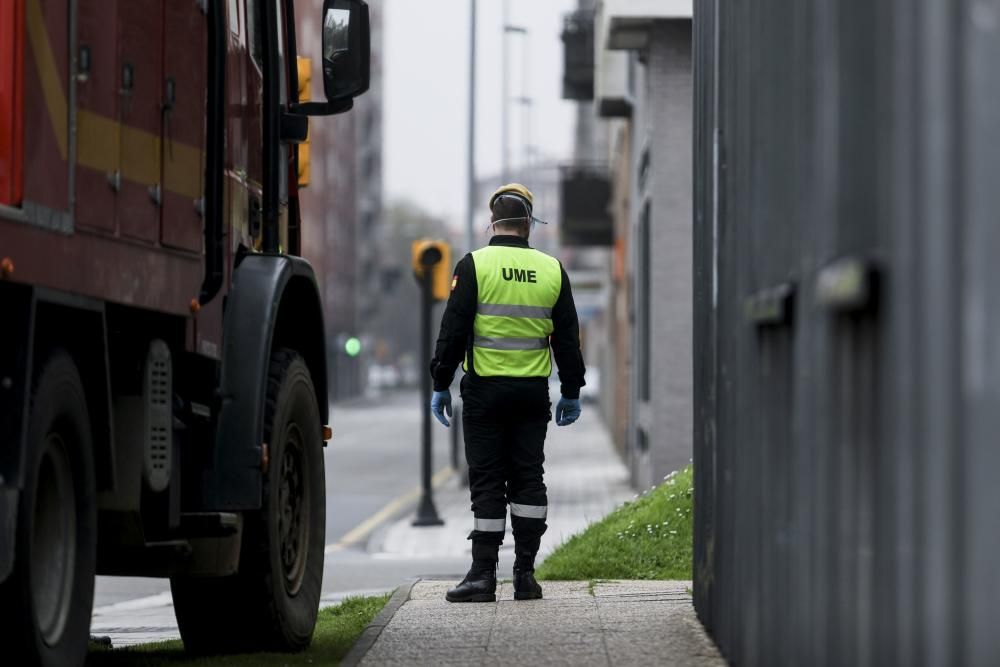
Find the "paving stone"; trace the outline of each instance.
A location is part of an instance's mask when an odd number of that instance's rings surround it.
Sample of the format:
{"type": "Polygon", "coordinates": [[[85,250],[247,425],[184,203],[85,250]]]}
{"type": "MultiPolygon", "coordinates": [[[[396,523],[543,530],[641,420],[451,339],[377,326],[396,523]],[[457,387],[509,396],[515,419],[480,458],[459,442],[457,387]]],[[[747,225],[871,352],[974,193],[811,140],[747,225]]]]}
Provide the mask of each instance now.
{"type": "Polygon", "coordinates": [[[695,616],[690,599],[684,592],[687,582],[624,582],[599,583],[595,589],[596,597],[589,596],[587,582],[562,582],[552,587],[553,594],[565,593],[568,597],[530,601],[502,599],[494,603],[470,604],[450,604],[431,594],[440,592],[441,582],[419,582],[413,587],[411,599],[401,606],[364,658],[363,665],[401,664],[536,665],[632,665],[664,664],[698,667],[718,667],[725,664],[695,616]]]}
{"type": "Polygon", "coordinates": [[[410,596],[410,600],[442,600],[448,590],[458,584],[460,580],[449,580],[447,581],[422,581],[411,590],[410,596]]]}

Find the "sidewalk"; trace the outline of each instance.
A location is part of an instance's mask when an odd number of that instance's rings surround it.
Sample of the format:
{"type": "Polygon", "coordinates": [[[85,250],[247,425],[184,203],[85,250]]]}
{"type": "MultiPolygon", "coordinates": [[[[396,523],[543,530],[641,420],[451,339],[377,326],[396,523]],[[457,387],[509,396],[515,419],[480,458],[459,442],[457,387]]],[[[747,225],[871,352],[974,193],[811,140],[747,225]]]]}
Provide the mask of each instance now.
{"type": "Polygon", "coordinates": [[[396,665],[668,665],[699,667],[723,667],[725,663],[695,617],[687,582],[667,581],[597,582],[591,590],[588,582],[543,582],[545,599],[533,601],[514,601],[511,583],[502,584],[496,603],[451,604],[444,600],[444,593],[455,581],[421,581],[399,589],[385,609],[366,630],[342,664],[346,667],[396,665]]]}
{"type": "MultiPolygon", "coordinates": [[[[539,562],[557,546],[635,495],[628,482],[627,470],[614,450],[609,437],[593,405],[586,405],[578,423],[565,427],[549,426],[545,449],[545,480],[548,491],[548,529],[542,539],[539,562]]],[[[369,546],[369,551],[381,558],[406,558],[418,556],[466,557],[471,563],[471,543],[467,538],[473,522],[468,489],[454,481],[441,488],[434,497],[440,517],[446,522],[442,527],[411,527],[411,515],[403,518],[376,532],[369,546]]],[[[509,577],[513,561],[513,540],[508,519],[507,530],[501,552],[500,573],[509,577]]],[[[464,574],[464,571],[438,574],[464,574]]]]}

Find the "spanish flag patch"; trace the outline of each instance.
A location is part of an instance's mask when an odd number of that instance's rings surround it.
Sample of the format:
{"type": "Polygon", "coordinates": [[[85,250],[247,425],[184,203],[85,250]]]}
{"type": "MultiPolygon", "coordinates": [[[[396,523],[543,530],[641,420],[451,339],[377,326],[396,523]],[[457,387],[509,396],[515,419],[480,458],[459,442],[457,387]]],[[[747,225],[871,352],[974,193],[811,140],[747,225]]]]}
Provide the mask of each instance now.
{"type": "Polygon", "coordinates": [[[457,285],[458,277],[457,275],[453,275],[453,279],[451,283],[451,291],[454,291],[457,285]]]}

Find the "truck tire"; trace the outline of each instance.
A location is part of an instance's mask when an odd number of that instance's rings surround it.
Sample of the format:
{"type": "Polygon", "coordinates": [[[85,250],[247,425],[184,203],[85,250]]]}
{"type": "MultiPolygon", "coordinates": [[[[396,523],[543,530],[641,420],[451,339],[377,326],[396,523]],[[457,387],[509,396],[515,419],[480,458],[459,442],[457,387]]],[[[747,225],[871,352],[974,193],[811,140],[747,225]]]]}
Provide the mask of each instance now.
{"type": "Polygon", "coordinates": [[[326,516],[325,480],[321,418],[309,370],[302,359],[295,351],[280,349],[272,355],[269,372],[263,437],[269,448],[269,466],[264,478],[261,510],[245,513],[239,572],[226,578],[172,578],[171,584],[176,616],[186,650],[201,654],[261,650],[291,652],[308,647],[316,623],[323,576],[326,516]]]}
{"type": "Polygon", "coordinates": [[[94,592],[96,561],[96,496],[92,438],[84,389],[76,365],[65,351],[52,353],[34,384],[30,408],[24,464],[24,484],[17,512],[15,569],[0,588],[0,626],[5,641],[0,649],[15,664],[52,665],[83,665],[86,655],[94,592]]]}

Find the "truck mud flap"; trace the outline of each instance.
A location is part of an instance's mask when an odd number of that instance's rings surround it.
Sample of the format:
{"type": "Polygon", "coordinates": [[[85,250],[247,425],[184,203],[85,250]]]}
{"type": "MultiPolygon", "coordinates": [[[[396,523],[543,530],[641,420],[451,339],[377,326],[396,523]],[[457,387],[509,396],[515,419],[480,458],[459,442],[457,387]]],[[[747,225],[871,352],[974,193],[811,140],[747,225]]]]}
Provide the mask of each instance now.
{"type": "Polygon", "coordinates": [[[325,340],[321,305],[313,268],[302,258],[284,255],[253,254],[244,256],[234,273],[233,285],[226,302],[225,312],[220,402],[212,467],[206,471],[202,486],[203,497],[207,509],[219,511],[258,509],[261,504],[262,485],[264,404],[269,361],[276,335],[293,337],[313,376],[323,423],[329,418],[326,385],[325,340]]]}

